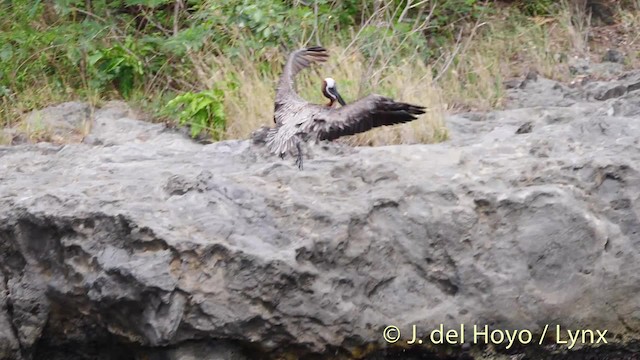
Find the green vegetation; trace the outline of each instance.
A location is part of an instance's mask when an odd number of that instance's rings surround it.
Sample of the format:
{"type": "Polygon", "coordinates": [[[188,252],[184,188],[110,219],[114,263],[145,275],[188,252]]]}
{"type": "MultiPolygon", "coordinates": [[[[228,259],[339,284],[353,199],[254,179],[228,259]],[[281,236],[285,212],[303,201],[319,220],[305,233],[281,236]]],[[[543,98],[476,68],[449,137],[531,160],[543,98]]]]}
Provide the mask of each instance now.
{"type": "Polygon", "coordinates": [[[192,137],[197,137],[203,130],[207,130],[216,141],[224,136],[226,122],[224,110],[224,92],[218,89],[202,91],[198,93],[187,92],[177,96],[166,104],[166,110],[178,116],[180,125],[190,124],[192,137]]]}
{"type": "MultiPolygon", "coordinates": [[[[333,76],[349,102],[372,91],[429,106],[429,112],[419,121],[391,129],[382,129],[354,138],[357,143],[436,142],[447,136],[442,120],[445,111],[466,108],[488,108],[501,105],[503,95],[501,80],[533,65],[547,76],[558,76],[554,54],[571,52],[576,31],[569,4],[546,0],[516,1],[516,6],[476,0],[147,0],[0,0],[0,107],[0,126],[15,126],[26,112],[62,101],[78,99],[98,104],[109,99],[123,99],[150,113],[157,119],[175,121],[189,126],[194,137],[203,130],[214,139],[245,137],[261,124],[270,124],[274,86],[289,51],[307,45],[321,44],[332,52],[331,61],[319,69],[301,74],[300,90],[309,100],[322,101],[317,76],[333,76]],[[553,16],[552,21],[539,21],[541,16],[553,16]],[[524,56],[527,62],[509,61],[524,56]]],[[[632,29],[637,18],[628,11],[624,23],[632,29]]]]}

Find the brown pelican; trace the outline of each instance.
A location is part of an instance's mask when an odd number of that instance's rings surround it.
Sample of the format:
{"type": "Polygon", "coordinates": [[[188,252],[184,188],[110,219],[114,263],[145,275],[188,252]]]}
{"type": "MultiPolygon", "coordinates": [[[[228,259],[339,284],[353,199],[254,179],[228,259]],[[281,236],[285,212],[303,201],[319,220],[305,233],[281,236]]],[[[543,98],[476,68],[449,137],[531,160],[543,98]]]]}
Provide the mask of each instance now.
{"type": "Polygon", "coordinates": [[[283,157],[287,153],[297,149],[297,156],[296,163],[301,170],[303,166],[303,157],[300,143],[310,138],[317,141],[326,140],[333,140],[343,136],[364,132],[376,127],[408,122],[417,119],[416,115],[425,113],[424,107],[395,101],[389,98],[373,94],[347,105],[338,92],[335,80],[331,78],[325,78],[322,84],[322,94],[329,99],[329,103],[325,105],[320,105],[307,102],[296,93],[295,84],[295,76],[303,69],[314,63],[326,62],[328,55],[326,49],[317,46],[294,51],[289,57],[285,65],[276,90],[274,118],[275,127],[269,130],[266,141],[270,151],[283,157]],[[339,108],[332,107],[336,101],[343,106],[339,108]]]}

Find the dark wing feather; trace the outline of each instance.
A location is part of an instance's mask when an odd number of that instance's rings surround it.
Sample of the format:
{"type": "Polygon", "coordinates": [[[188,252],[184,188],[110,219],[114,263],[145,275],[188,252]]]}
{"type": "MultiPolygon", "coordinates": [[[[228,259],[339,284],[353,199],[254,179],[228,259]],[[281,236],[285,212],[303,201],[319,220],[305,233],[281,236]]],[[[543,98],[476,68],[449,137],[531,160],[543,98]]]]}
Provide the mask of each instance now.
{"type": "Polygon", "coordinates": [[[314,63],[319,63],[324,62],[330,57],[325,48],[318,46],[316,46],[298,50],[292,53],[289,57],[283,71],[277,91],[294,90],[295,77],[300,71],[314,63]]]}
{"type": "Polygon", "coordinates": [[[408,122],[417,119],[417,115],[425,113],[424,107],[396,101],[379,95],[371,95],[340,108],[334,109],[329,109],[315,117],[314,126],[320,140],[333,140],[340,137],[364,132],[376,127],[384,126],[408,122]]]}

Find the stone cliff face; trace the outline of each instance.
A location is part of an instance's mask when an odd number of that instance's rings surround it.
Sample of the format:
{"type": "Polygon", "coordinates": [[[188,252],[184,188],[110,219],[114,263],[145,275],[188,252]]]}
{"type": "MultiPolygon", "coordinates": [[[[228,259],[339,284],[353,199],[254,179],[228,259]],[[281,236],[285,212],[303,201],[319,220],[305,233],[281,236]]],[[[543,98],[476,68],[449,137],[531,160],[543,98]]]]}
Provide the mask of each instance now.
{"type": "MultiPolygon", "coordinates": [[[[250,141],[227,141],[203,146],[158,125],[128,119],[126,110],[114,105],[95,112],[93,131],[84,143],[59,146],[44,143],[0,148],[0,359],[264,359],[274,358],[329,359],[350,358],[383,359],[585,358],[633,359],[640,339],[640,201],[640,73],[630,73],[615,81],[572,89],[545,79],[532,79],[510,91],[511,109],[487,113],[469,113],[449,117],[451,140],[442,144],[356,148],[327,143],[313,147],[302,172],[289,159],[281,160],[250,141]],[[503,330],[529,330],[534,337],[530,345],[470,346],[473,324],[503,330]],[[606,330],[607,344],[557,345],[556,328],[572,330],[606,330]],[[441,323],[447,331],[465,325],[467,345],[433,345],[427,335],[441,323]],[[381,333],[387,325],[398,326],[402,339],[393,345],[386,344],[381,333]],[[408,345],[414,323],[425,344],[408,345]]],[[[66,105],[68,110],[76,107],[85,115],[82,104],[66,105]]]]}

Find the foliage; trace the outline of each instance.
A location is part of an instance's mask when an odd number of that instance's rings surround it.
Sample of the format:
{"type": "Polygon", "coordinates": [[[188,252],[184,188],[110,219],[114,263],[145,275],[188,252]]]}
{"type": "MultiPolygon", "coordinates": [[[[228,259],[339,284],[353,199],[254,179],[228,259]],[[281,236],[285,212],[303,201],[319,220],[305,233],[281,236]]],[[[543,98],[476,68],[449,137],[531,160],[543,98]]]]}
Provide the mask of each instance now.
{"type": "Polygon", "coordinates": [[[135,44],[129,36],[123,45],[117,44],[108,48],[95,50],[88,58],[88,64],[91,69],[92,77],[92,86],[98,89],[103,88],[106,83],[113,82],[125,99],[129,98],[134,87],[137,78],[141,77],[144,73],[142,62],[135,53],[144,54],[140,51],[136,51],[135,44]]]}
{"type": "Polygon", "coordinates": [[[442,2],[434,7],[433,22],[434,29],[442,31],[447,28],[451,29],[457,23],[461,21],[473,21],[485,11],[488,9],[484,2],[476,0],[450,0],[442,2]]]}
{"type": "Polygon", "coordinates": [[[181,125],[189,125],[192,137],[196,137],[203,131],[207,131],[217,140],[221,139],[226,127],[226,119],[224,109],[224,94],[222,90],[218,89],[213,89],[195,93],[187,92],[177,96],[166,104],[165,112],[177,115],[181,125]]]}
{"type": "Polygon", "coordinates": [[[525,15],[532,16],[541,16],[548,15],[552,14],[558,2],[554,0],[537,0],[533,1],[522,1],[519,5],[525,15]]]}
{"type": "MultiPolygon", "coordinates": [[[[475,0],[442,0],[438,1],[396,0],[363,1],[358,0],[56,0],[0,0],[0,90],[0,125],[14,122],[14,118],[27,111],[64,99],[143,99],[150,104],[162,103],[166,99],[174,99],[157,115],[189,125],[194,136],[205,130],[217,139],[223,138],[230,127],[232,112],[255,105],[231,103],[230,96],[246,101],[252,97],[249,91],[259,91],[265,97],[289,50],[311,44],[338,45],[346,55],[358,53],[358,61],[368,70],[350,81],[376,82],[409,61],[422,66],[436,62],[451,51],[447,48],[463,29],[468,36],[469,26],[494,10],[494,2],[475,0]],[[260,90],[254,90],[238,81],[232,88],[228,79],[241,79],[260,82],[260,90]],[[370,69],[381,69],[375,75],[370,69]],[[227,83],[223,91],[219,83],[227,83]]],[[[540,15],[550,11],[553,0],[517,1],[527,14],[540,15]]],[[[471,73],[466,80],[472,85],[478,82],[471,73]]]]}

